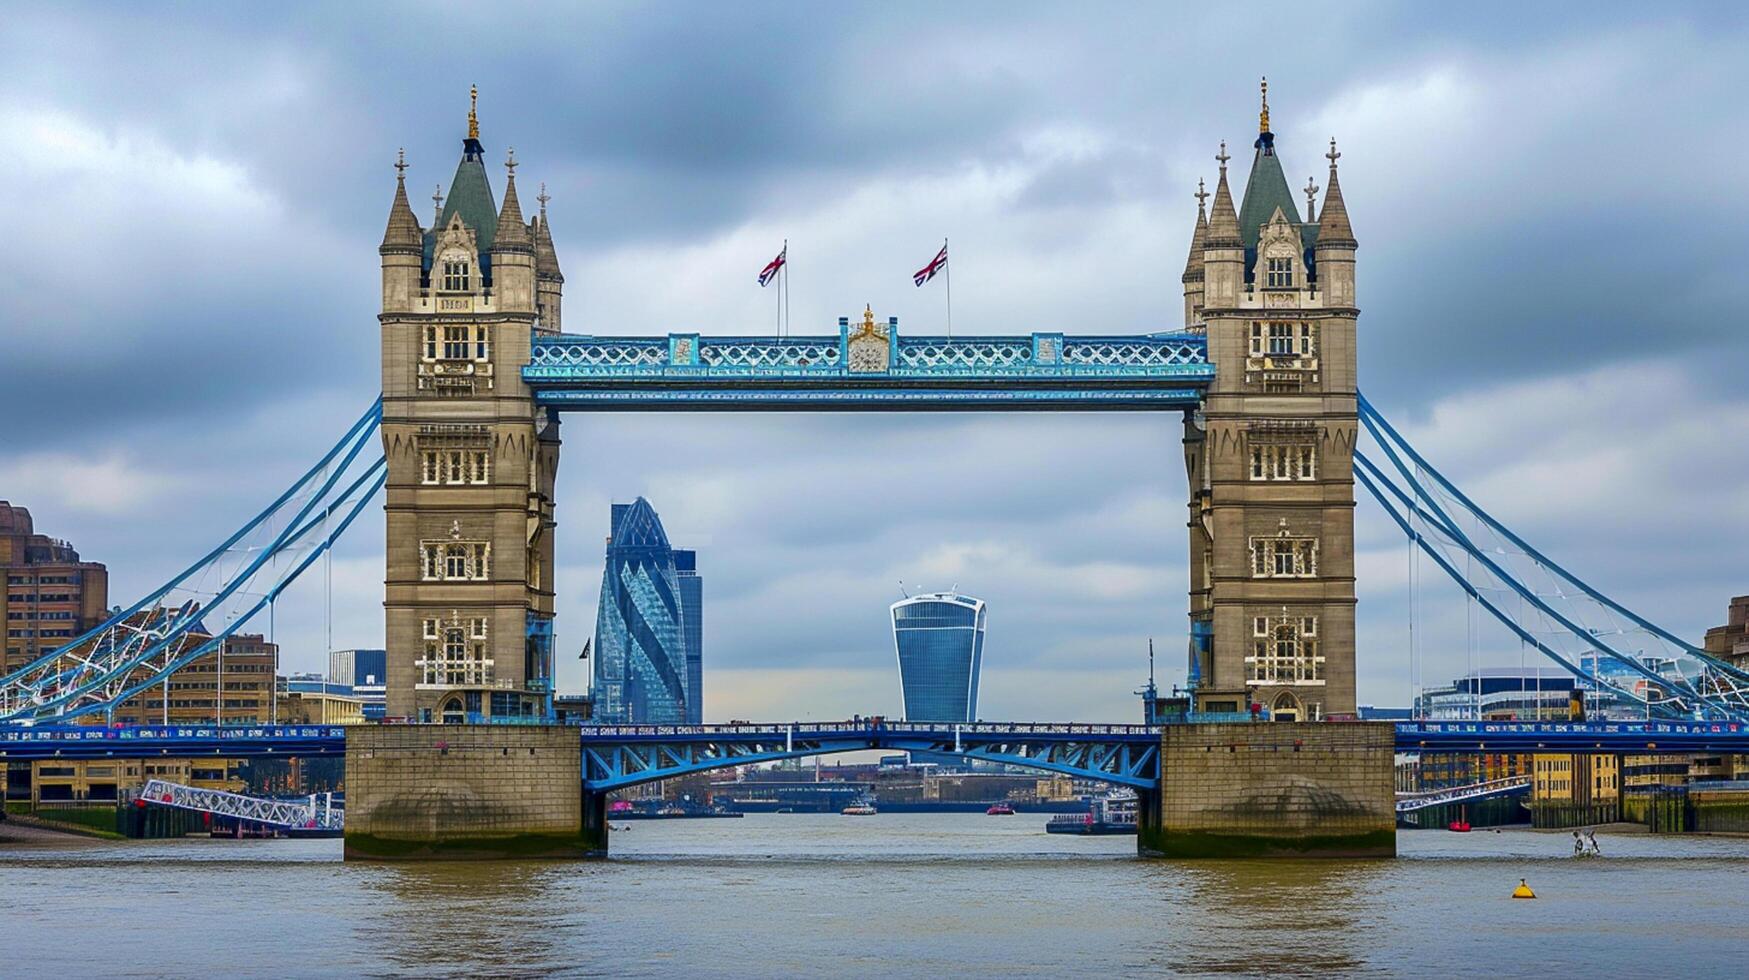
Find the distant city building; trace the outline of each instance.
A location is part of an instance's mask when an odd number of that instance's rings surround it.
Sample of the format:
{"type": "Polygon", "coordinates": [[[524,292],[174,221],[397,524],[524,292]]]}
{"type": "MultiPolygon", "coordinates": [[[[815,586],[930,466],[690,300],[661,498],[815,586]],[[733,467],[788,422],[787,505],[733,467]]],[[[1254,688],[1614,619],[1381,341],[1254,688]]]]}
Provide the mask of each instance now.
{"type": "Polygon", "coordinates": [[[0,673],[17,669],[101,623],[107,616],[107,570],[103,564],[83,561],[71,544],[36,533],[29,510],[0,499],[0,569],[4,570],[6,588],[0,595],[0,617],[5,623],[5,645],[0,650],[0,673]]]}
{"type": "Polygon", "coordinates": [[[554,698],[555,716],[554,723],[564,725],[579,725],[591,720],[593,716],[593,700],[588,694],[558,694],[554,698]]]}
{"type": "Polygon", "coordinates": [[[1415,698],[1415,716],[1430,720],[1461,720],[1479,718],[1493,720],[1549,720],[1569,718],[1571,694],[1576,684],[1575,678],[1565,670],[1548,667],[1478,668],[1447,685],[1425,690],[1415,698]]]}
{"type": "Polygon", "coordinates": [[[703,628],[702,601],[703,581],[697,572],[695,550],[675,550],[674,557],[677,580],[680,591],[687,672],[687,687],[688,693],[686,722],[690,724],[703,724],[702,693],[703,685],[702,638],[703,628]]]}
{"type": "MultiPolygon", "coordinates": [[[[260,634],[235,633],[222,642],[222,650],[206,653],[173,672],[166,680],[141,690],[115,709],[113,721],[124,724],[260,724],[274,722],[276,679],[279,648],[260,634]]],[[[181,639],[182,649],[191,649],[211,640],[209,635],[191,632],[181,639]]],[[[143,667],[134,680],[150,676],[150,671],[143,667]]]]}
{"type": "Polygon", "coordinates": [[[309,724],[352,725],[366,723],[364,704],[351,685],[334,681],[318,673],[295,673],[278,681],[277,721],[282,724],[309,724]]]}
{"type": "Polygon", "coordinates": [[[370,721],[379,721],[385,716],[386,700],[386,651],[381,649],[331,650],[328,681],[349,686],[353,695],[361,701],[365,718],[370,721]]]}
{"type": "Polygon", "coordinates": [[[702,716],[702,650],[688,639],[689,622],[702,631],[702,610],[695,615],[686,603],[702,601],[702,580],[697,576],[694,552],[676,552],[670,545],[658,516],[647,500],[639,496],[632,504],[613,504],[595,635],[594,713],[597,720],[607,723],[685,724],[702,716]]]}
{"type": "Polygon", "coordinates": [[[986,604],[980,599],[955,593],[944,592],[919,595],[902,600],[890,606],[906,721],[967,722],[976,720],[979,679],[986,621],[986,604]]]}
{"type": "Polygon", "coordinates": [[[1704,639],[1704,649],[1708,654],[1733,662],[1738,668],[1749,668],[1749,595],[1734,597],[1729,604],[1726,624],[1707,630],[1704,639]]]}

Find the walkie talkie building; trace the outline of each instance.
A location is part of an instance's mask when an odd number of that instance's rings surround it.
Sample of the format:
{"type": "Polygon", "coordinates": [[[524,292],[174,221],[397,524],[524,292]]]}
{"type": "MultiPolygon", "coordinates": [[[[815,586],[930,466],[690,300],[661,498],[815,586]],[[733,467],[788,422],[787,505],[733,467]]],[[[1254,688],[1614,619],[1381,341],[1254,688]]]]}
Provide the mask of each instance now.
{"type": "Polygon", "coordinates": [[[986,621],[986,604],[982,599],[946,592],[918,595],[893,604],[891,610],[906,721],[967,722],[976,720],[979,676],[986,621]]]}

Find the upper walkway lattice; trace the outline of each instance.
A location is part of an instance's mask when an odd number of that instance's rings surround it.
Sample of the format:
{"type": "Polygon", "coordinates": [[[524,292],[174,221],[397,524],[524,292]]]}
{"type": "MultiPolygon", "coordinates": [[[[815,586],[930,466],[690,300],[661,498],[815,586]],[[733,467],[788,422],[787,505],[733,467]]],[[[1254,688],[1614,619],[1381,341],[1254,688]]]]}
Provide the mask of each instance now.
{"type": "Polygon", "coordinates": [[[1214,375],[1204,334],[1178,332],[1087,337],[1048,332],[1014,336],[901,336],[895,321],[876,325],[870,319],[855,332],[843,321],[838,336],[772,337],[675,334],[659,337],[537,335],[523,377],[543,404],[572,408],[724,410],[888,409],[1095,410],[1194,407],[1214,375]]]}

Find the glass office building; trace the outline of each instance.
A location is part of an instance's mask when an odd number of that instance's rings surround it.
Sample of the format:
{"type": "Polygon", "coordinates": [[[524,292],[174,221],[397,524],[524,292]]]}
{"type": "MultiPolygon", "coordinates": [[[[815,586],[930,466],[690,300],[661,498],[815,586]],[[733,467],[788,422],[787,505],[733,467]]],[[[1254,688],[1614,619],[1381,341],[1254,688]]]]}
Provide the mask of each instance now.
{"type": "Polygon", "coordinates": [[[906,721],[967,722],[976,720],[979,677],[986,622],[986,605],[981,599],[954,593],[935,593],[911,597],[891,605],[891,612],[906,721]]]}
{"type": "Polygon", "coordinates": [[[595,634],[594,719],[604,723],[686,724],[702,716],[702,645],[688,639],[689,619],[702,640],[702,609],[695,614],[688,608],[689,597],[695,607],[702,601],[702,581],[696,573],[696,553],[671,548],[659,518],[647,500],[641,497],[630,504],[613,504],[595,634]]]}
{"type": "Polygon", "coordinates": [[[687,679],[686,723],[702,724],[702,578],[698,575],[696,565],[696,552],[691,550],[677,550],[673,552],[681,603],[687,679]]]}

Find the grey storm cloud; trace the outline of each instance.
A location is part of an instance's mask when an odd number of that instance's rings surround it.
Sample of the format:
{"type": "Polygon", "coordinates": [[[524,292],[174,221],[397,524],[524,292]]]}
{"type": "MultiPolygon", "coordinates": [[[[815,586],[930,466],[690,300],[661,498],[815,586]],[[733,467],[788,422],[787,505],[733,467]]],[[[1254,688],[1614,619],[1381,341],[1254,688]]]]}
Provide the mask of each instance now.
{"type": "MultiPolygon", "coordinates": [[[[911,332],[942,328],[942,296],[905,276],[952,236],[956,332],[1126,332],[1174,327],[1197,178],[1215,181],[1215,145],[1227,139],[1242,188],[1256,119],[1256,75],[1269,75],[1278,145],[1290,179],[1325,181],[1327,139],[1339,138],[1345,195],[1359,237],[1363,388],[1434,457],[1541,546],[1690,636],[1715,622],[1740,578],[1749,460],[1718,449],[1749,437],[1740,368],[1749,352],[1737,235],[1749,203],[1736,163],[1749,154],[1749,28],[1737,7],[1598,5],[1581,21],[1558,7],[1248,6],[1191,20],[1180,10],[1129,4],[533,5],[51,6],[9,8],[0,41],[6,234],[0,237],[0,493],[111,567],[118,599],[141,593],[255,511],[367,403],[378,386],[376,255],[401,146],[416,212],[454,169],[469,83],[478,83],[488,154],[516,146],[524,182],[548,184],[572,330],[611,333],[769,331],[774,305],[751,276],[789,238],[797,330],[823,332],[867,302],[911,332]]],[[[699,547],[711,597],[709,656],[725,713],[870,710],[857,685],[888,676],[891,653],[883,616],[901,578],[919,588],[957,584],[992,601],[991,711],[1126,717],[1149,635],[1173,666],[1183,649],[1184,487],[1175,416],[640,417],[571,415],[560,479],[560,640],[573,650],[592,627],[608,501],[649,494],[678,542],[699,547]]],[[[1360,503],[1362,700],[1403,701],[1403,543],[1360,503]]],[[[381,515],[360,523],[333,565],[335,644],[380,643],[381,515]]],[[[328,592],[313,585],[286,600],[277,625],[294,669],[320,666],[328,592]]],[[[1420,613],[1443,628],[1463,623],[1462,603],[1433,593],[1420,613]]],[[[1471,656],[1464,637],[1435,650],[1435,677],[1471,656]]],[[[1517,651],[1490,635],[1475,642],[1504,663],[1517,651]]]]}

